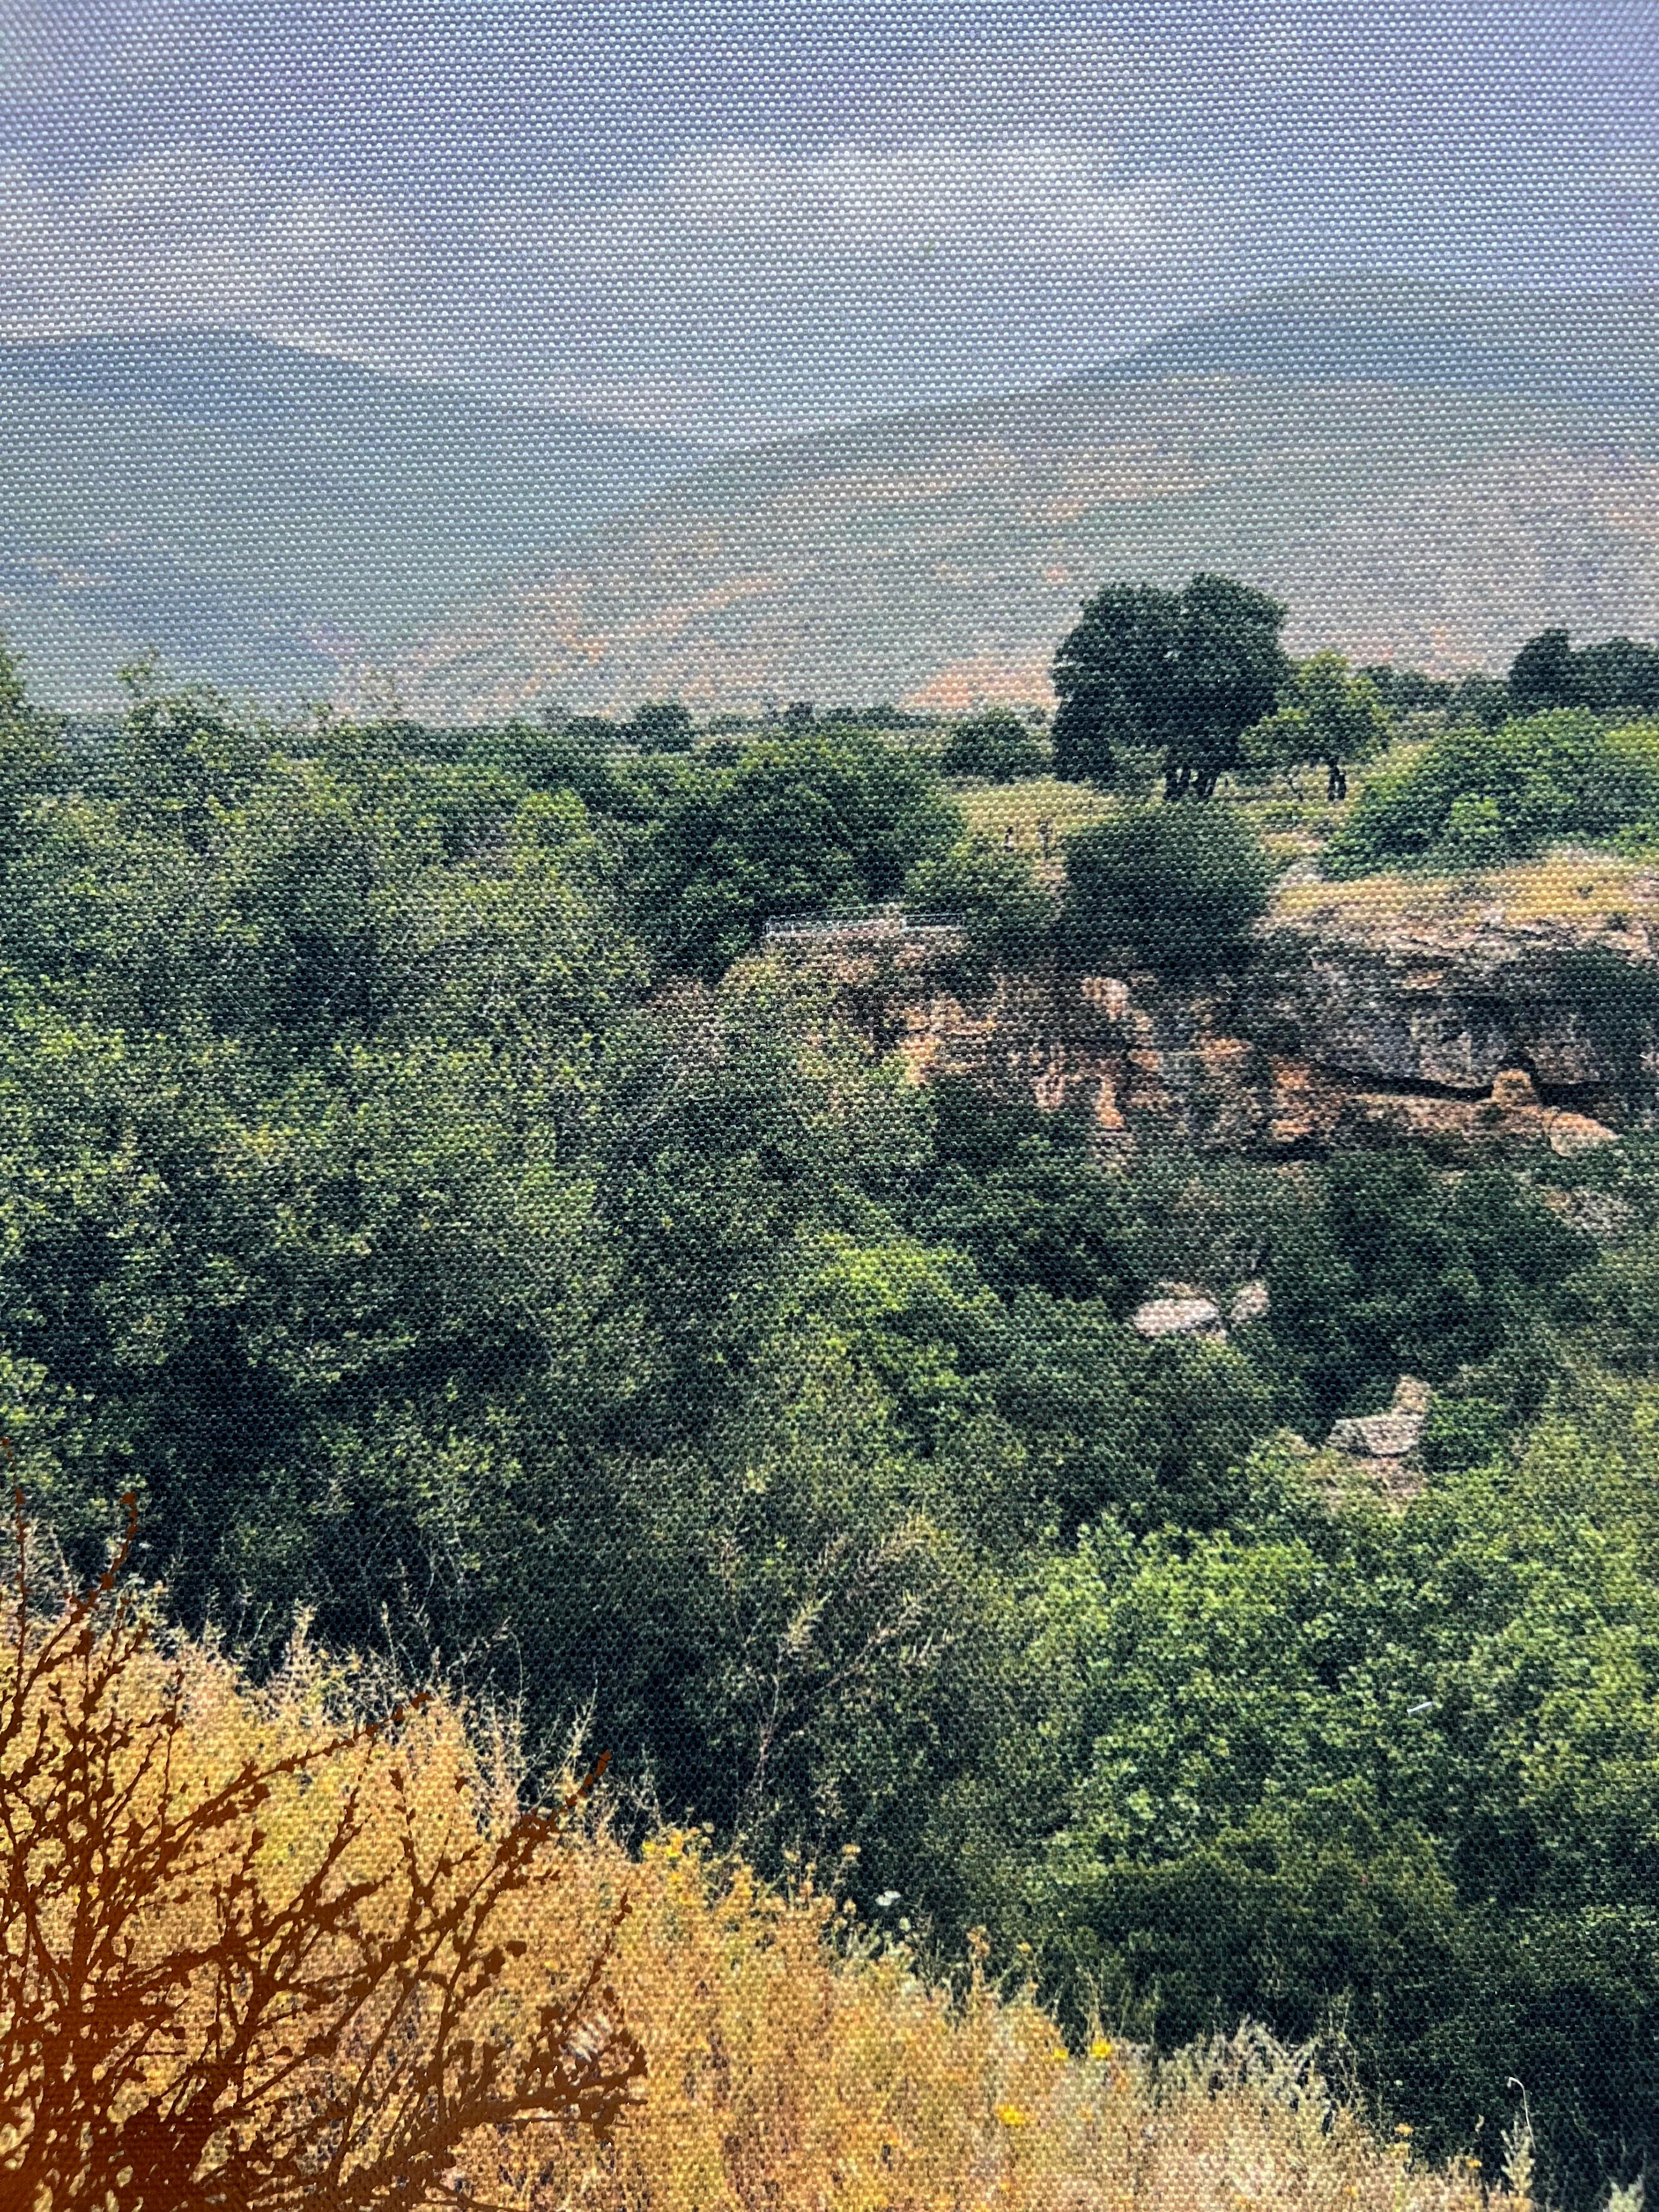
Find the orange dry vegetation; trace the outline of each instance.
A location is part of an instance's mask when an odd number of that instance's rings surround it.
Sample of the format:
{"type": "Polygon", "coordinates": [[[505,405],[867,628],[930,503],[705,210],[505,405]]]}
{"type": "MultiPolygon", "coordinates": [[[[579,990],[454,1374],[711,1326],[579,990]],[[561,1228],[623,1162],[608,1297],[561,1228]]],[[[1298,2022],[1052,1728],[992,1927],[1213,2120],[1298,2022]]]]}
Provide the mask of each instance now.
{"type": "MultiPolygon", "coordinates": [[[[622,1932],[617,1984],[650,2061],[643,2099],[571,2187],[568,2200],[621,2212],[742,2212],[773,2206],[890,2212],[1242,2212],[1306,2206],[1340,2212],[1474,2212],[1517,2204],[1465,2161],[1448,2172],[1413,2169],[1407,2136],[1385,2148],[1327,2092],[1308,2058],[1249,2030],[1158,2065],[1099,2035],[1075,2056],[1030,1995],[1000,1998],[975,1970],[957,1994],[924,1985],[905,1952],[833,1930],[845,1912],[808,1885],[790,1897],[763,1889],[739,1861],[714,1858],[695,1833],[656,1838],[627,1874],[636,1906],[622,1932]]],[[[592,1847],[600,1865],[616,1848],[601,1838],[592,1847]]]]}
{"type": "Polygon", "coordinates": [[[1405,2135],[1386,2148],[1330,2096],[1306,2059],[1249,2032],[1158,2066],[1100,2038],[1074,2056],[1031,1996],[1000,1997],[975,1966],[956,1993],[924,1984],[908,1954],[860,1930],[848,1906],[808,1876],[780,1893],[696,1832],[661,1832],[632,1854],[590,1802],[559,1834],[520,1813],[510,1738],[436,1697],[374,1732],[340,1723],[354,1679],[296,1638],[283,1674],[258,1689],[216,1651],[84,1601],[45,1627],[21,1620],[13,1597],[0,1701],[0,2206],[137,2208],[457,2203],[613,2212],[878,2212],[1330,2207],[1332,2212],[1468,2212],[1526,2203],[1524,2145],[1512,2160],[1513,2192],[1485,2194],[1475,2170],[1415,2171],[1405,2135]],[[23,2063],[69,2016],[118,2090],[98,2118],[97,2069],[62,2043],[23,2063]],[[83,2101],[72,2142],[43,2142],[77,2069],[83,2101]],[[187,1864],[167,1849],[208,1808],[187,1864]],[[56,1635],[69,1663],[43,1675],[39,1661],[56,1635]],[[489,1905],[474,1940],[463,1895],[489,1905]],[[78,1865],[75,1855],[94,1829],[102,1856],[78,1865]]]}
{"type": "Polygon", "coordinates": [[[163,1653],[155,1621],[111,1592],[118,1566],[44,1622],[33,1611],[19,1498],[18,1578],[0,1623],[0,2212],[49,2212],[80,2203],[126,2212],[265,2211],[454,2202],[467,2162],[486,2144],[603,2136],[645,2068],[602,1974],[622,1907],[565,1880],[565,1829],[587,1791],[579,1784],[561,1813],[523,1812],[476,1758],[455,1711],[422,1696],[380,1723],[343,1725],[327,1711],[326,1682],[300,1641],[280,1681],[257,1695],[222,1658],[182,1638],[163,1653]]]}

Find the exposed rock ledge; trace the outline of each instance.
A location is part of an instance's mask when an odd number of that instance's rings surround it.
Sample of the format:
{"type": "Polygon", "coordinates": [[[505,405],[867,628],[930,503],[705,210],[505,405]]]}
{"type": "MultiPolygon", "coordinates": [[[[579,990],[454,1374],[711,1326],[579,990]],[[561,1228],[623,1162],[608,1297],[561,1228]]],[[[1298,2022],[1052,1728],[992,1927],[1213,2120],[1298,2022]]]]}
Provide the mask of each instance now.
{"type": "Polygon", "coordinates": [[[969,986],[947,955],[921,950],[894,957],[835,957],[843,1006],[877,1049],[897,1048],[919,1081],[962,1076],[994,1094],[1083,1115],[1103,1147],[1180,1136],[1204,1148],[1279,1156],[1414,1140],[1450,1157],[1547,1148],[1568,1156],[1614,1140],[1620,1129],[1659,1123],[1659,1060],[1635,1048],[1633,1017],[1621,1025],[1615,1000],[1626,984],[1659,994],[1659,965],[1643,928],[1587,935],[1554,920],[1500,924],[1489,913],[1468,922],[1331,927],[1328,917],[1266,927],[1249,969],[1225,989],[1183,989],[1147,974],[1079,975],[1053,965],[969,986]]]}

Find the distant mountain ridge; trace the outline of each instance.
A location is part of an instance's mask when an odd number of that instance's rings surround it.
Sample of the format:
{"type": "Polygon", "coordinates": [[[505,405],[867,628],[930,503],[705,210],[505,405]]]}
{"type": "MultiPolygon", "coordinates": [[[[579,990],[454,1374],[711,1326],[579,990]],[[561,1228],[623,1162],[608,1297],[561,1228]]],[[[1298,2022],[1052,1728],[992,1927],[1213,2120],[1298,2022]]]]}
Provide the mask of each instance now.
{"type": "Polygon", "coordinates": [[[25,650],[36,696],[77,706],[106,696],[116,663],[154,642],[170,671],[264,694],[360,699],[368,672],[386,671],[410,711],[461,722],[559,705],[624,712],[646,696],[676,695],[704,709],[800,697],[964,707],[976,698],[1042,698],[1054,647],[1087,593],[1112,575],[1173,580],[1198,566],[1222,568],[1279,591],[1294,610],[1291,640],[1445,668],[1502,665],[1524,635],[1559,623],[1581,636],[1659,634],[1659,296],[1539,299],[1372,278],[1268,292],[1193,319],[1125,358],[1036,392],[893,415],[762,447],[708,453],[676,440],[408,380],[264,341],[201,333],[0,345],[0,628],[25,650]]]}
{"type": "Polygon", "coordinates": [[[1164,332],[1126,358],[1070,381],[1091,386],[1166,375],[1225,373],[1304,383],[1363,380],[1514,397],[1623,416],[1659,414],[1659,294],[1517,296],[1402,280],[1361,279],[1340,286],[1297,286],[1268,291],[1164,332]]]}
{"type": "Polygon", "coordinates": [[[1526,635],[1558,623],[1587,636],[1659,632],[1659,303],[1649,297],[1541,301],[1372,281],[1262,295],[1168,333],[1129,358],[1030,394],[900,415],[714,459],[593,532],[583,544],[459,612],[399,663],[398,683],[413,711],[461,720],[530,710],[548,701],[622,710],[645,696],[675,694],[700,707],[747,707],[772,697],[895,699],[956,710],[979,698],[1042,699],[1054,644],[1088,593],[1112,576],[1175,581],[1195,567],[1218,568],[1279,592],[1292,607],[1291,645],[1336,644],[1364,659],[1401,658],[1433,669],[1503,665],[1526,635]]]}
{"type": "Polygon", "coordinates": [[[153,643],[176,672],[276,695],[332,693],[347,672],[434,619],[459,597],[696,463],[704,450],[684,441],[384,374],[327,356],[234,334],[184,331],[0,344],[0,625],[27,653],[36,695],[71,705],[107,693],[116,662],[153,643]]]}

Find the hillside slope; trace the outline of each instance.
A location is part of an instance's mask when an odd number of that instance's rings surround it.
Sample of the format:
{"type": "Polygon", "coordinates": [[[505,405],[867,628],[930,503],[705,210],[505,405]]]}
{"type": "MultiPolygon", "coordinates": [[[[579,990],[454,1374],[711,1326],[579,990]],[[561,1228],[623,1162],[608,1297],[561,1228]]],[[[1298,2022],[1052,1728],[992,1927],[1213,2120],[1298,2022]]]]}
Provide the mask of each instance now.
{"type": "Polygon", "coordinates": [[[685,469],[699,454],[682,441],[395,379],[316,355],[234,336],[188,332],[0,345],[0,626],[27,657],[34,695],[51,704],[90,704],[106,696],[116,664],[153,644],[180,676],[202,675],[271,695],[331,692],[359,659],[372,659],[514,563],[685,469]]]}
{"type": "Polygon", "coordinates": [[[34,696],[56,705],[103,703],[117,663],[155,644],[171,671],[264,694],[358,698],[366,671],[391,669],[412,712],[470,721],[551,703],[617,710],[668,692],[708,708],[799,697],[963,706],[975,697],[1042,698],[1054,641],[1103,579],[1221,567],[1280,591],[1294,608],[1293,646],[1328,641],[1440,668],[1502,664],[1526,635],[1558,622],[1584,635],[1659,631],[1659,304],[1646,296],[1550,301],[1375,281],[1264,295],[1169,331],[1136,356],[1047,391],[908,413],[711,459],[673,440],[417,384],[260,341],[191,332],[0,347],[0,629],[26,653],[34,696]]]}
{"type": "Polygon", "coordinates": [[[1054,647],[1085,595],[1110,576],[1176,580],[1196,566],[1222,569],[1278,591],[1292,606],[1291,647],[1334,642],[1364,659],[1395,656],[1435,669],[1503,665],[1525,636],[1553,623],[1589,635],[1659,630],[1659,407],[1608,409],[1421,384],[1164,369],[986,403],[900,416],[723,459],[593,532],[578,556],[551,561],[447,622],[400,664],[400,685],[411,708],[441,720],[480,720],[557,698],[575,706],[623,708],[646,695],[677,694],[699,706],[753,706],[766,696],[903,701],[956,709],[975,698],[1042,698],[1054,647]]]}

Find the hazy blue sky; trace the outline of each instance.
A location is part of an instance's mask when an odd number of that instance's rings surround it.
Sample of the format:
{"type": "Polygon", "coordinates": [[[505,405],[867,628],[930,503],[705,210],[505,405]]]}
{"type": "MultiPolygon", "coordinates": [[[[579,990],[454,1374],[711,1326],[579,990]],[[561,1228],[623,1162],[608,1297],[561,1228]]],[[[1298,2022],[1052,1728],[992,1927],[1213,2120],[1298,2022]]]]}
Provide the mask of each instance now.
{"type": "Polygon", "coordinates": [[[0,0],[0,336],[210,323],[291,339],[372,362],[550,398],[601,414],[733,436],[1049,379],[1102,361],[1195,307],[1264,283],[1368,270],[1560,289],[1659,284],[1659,6],[1655,0],[1303,0],[902,7],[422,4],[421,1],[0,0]]]}

